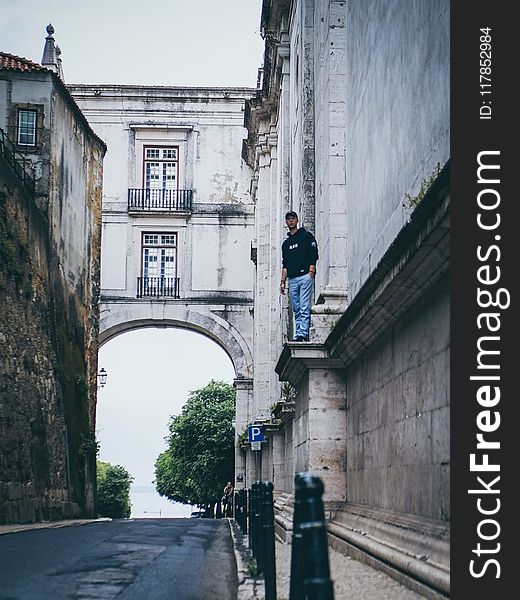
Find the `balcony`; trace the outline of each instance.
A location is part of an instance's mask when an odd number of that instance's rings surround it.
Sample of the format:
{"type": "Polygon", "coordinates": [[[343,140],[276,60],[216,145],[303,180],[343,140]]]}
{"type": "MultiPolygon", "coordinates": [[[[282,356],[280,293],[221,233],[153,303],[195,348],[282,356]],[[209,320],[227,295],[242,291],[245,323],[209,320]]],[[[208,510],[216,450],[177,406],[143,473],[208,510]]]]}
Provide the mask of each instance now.
{"type": "Polygon", "coordinates": [[[179,278],[161,277],[137,277],[137,298],[149,297],[154,298],[161,298],[165,297],[174,298],[179,298],[180,281],[179,278]]]}
{"type": "Polygon", "coordinates": [[[10,168],[13,174],[28,192],[33,196],[35,192],[35,182],[32,173],[32,163],[16,150],[15,146],[8,138],[4,131],[0,127],[0,158],[3,158],[10,168]]]}
{"type": "Polygon", "coordinates": [[[128,191],[128,211],[135,213],[160,213],[191,212],[192,204],[192,190],[154,189],[144,189],[130,188],[128,191]]]}

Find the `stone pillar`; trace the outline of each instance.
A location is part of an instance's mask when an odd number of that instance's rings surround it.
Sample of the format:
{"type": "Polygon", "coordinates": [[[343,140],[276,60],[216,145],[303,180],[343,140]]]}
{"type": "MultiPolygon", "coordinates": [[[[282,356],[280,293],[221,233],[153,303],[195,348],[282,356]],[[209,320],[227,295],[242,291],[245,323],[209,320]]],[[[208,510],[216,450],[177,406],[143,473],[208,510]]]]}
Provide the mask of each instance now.
{"type": "MultiPolygon", "coordinates": [[[[294,473],[310,471],[322,479],[325,486],[324,499],[332,510],[338,504],[346,501],[346,386],[344,366],[340,360],[331,358],[325,346],[312,343],[305,344],[287,343],[275,369],[282,381],[288,381],[296,388],[295,411],[292,426],[292,441],[286,435],[286,445],[290,444],[293,450],[293,456],[289,457],[289,449],[286,448],[286,459],[293,461],[294,473]]],[[[293,479],[289,490],[293,491],[293,479]]]]}
{"type": "Polygon", "coordinates": [[[272,478],[271,480],[274,486],[274,493],[280,493],[285,491],[286,479],[286,475],[285,470],[286,466],[285,455],[285,439],[284,430],[276,431],[272,433],[271,441],[272,447],[272,478]]]}
{"type": "Polygon", "coordinates": [[[323,500],[327,502],[346,502],[346,385],[343,371],[324,368],[312,368],[307,371],[308,413],[307,421],[308,459],[307,469],[322,479],[325,486],[323,500]]]}
{"type": "Polygon", "coordinates": [[[246,487],[247,474],[246,473],[246,458],[245,454],[237,445],[238,436],[243,433],[249,421],[249,409],[252,403],[253,387],[253,381],[250,379],[234,379],[234,385],[236,392],[235,423],[235,489],[241,489],[246,487]],[[242,481],[239,480],[241,475],[242,481]]]}

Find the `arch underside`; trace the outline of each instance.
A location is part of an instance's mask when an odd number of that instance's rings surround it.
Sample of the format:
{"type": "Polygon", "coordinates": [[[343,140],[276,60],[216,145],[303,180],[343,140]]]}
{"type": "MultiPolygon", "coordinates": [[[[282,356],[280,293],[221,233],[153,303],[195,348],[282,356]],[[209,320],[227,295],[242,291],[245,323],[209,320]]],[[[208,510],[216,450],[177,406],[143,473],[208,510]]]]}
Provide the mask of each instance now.
{"type": "Polygon", "coordinates": [[[162,328],[167,327],[187,329],[202,334],[217,343],[229,356],[234,367],[237,379],[252,379],[253,367],[252,356],[244,335],[238,328],[248,329],[251,317],[247,306],[237,311],[232,311],[236,321],[235,325],[224,319],[211,310],[202,311],[199,307],[179,306],[164,304],[159,305],[139,303],[117,303],[103,302],[100,307],[100,324],[99,343],[100,347],[111,339],[126,332],[143,328],[162,328]]]}

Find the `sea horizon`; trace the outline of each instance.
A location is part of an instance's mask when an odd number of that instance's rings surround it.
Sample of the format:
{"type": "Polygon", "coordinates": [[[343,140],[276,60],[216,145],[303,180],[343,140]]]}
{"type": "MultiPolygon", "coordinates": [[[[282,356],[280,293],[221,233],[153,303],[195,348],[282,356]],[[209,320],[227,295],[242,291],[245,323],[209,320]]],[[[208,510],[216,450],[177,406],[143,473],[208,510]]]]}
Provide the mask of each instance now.
{"type": "Polygon", "coordinates": [[[196,507],[186,504],[171,501],[164,497],[159,495],[154,485],[137,485],[131,484],[130,491],[131,513],[130,518],[189,518],[192,511],[196,510],[196,507]]]}

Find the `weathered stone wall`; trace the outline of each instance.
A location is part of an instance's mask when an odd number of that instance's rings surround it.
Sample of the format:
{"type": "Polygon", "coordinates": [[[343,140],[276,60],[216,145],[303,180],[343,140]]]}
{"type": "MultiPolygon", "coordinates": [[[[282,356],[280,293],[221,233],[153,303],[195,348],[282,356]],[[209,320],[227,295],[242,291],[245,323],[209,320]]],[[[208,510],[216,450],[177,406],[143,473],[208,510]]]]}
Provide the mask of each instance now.
{"type": "Polygon", "coordinates": [[[47,222],[31,198],[27,196],[9,176],[4,167],[0,165],[0,523],[24,522],[78,515],[80,510],[78,504],[70,501],[68,486],[67,439],[62,391],[59,382],[60,367],[56,354],[56,331],[52,287],[48,270],[49,248],[47,222]]]}
{"type": "Polygon", "coordinates": [[[57,347],[58,359],[63,366],[61,381],[67,421],[72,487],[84,501],[84,509],[91,513],[94,509],[95,467],[92,451],[94,442],[97,383],[97,363],[99,318],[102,182],[102,169],[104,149],[82,126],[68,99],[56,93],[53,104],[53,124],[50,151],[49,222],[52,240],[52,268],[56,308],[60,317],[56,322],[57,347]]]}
{"type": "Polygon", "coordinates": [[[423,181],[433,173],[437,164],[443,167],[449,157],[449,3],[445,0],[397,0],[392,2],[368,1],[347,3],[346,27],[345,31],[347,75],[346,95],[347,107],[347,217],[348,295],[352,300],[408,218],[411,210],[404,205],[405,193],[416,196],[423,181]]]}
{"type": "Polygon", "coordinates": [[[44,113],[37,151],[27,156],[35,165],[36,197],[27,196],[10,177],[10,170],[3,164],[2,243],[8,260],[2,262],[2,304],[0,318],[2,364],[0,438],[2,460],[0,471],[0,520],[15,522],[93,514],[95,489],[95,409],[97,386],[97,356],[99,280],[103,144],[93,134],[60,82],[48,73],[31,79],[31,75],[10,73],[11,98],[19,102],[37,102],[44,113]]]}
{"type": "Polygon", "coordinates": [[[317,269],[316,284],[317,295],[327,293],[328,290],[341,290],[346,294],[346,275],[347,253],[346,244],[347,202],[348,192],[346,188],[346,106],[345,88],[347,76],[346,71],[345,52],[346,0],[331,0],[327,2],[316,2],[314,20],[314,74],[315,98],[320,100],[315,102],[315,146],[318,150],[315,154],[315,181],[316,225],[315,234],[319,244],[320,258],[317,269]]]}
{"type": "Polygon", "coordinates": [[[347,379],[347,501],[358,504],[447,521],[449,517],[450,422],[449,417],[449,299],[448,278],[444,277],[439,283],[364,354],[348,368],[347,379]]]}

